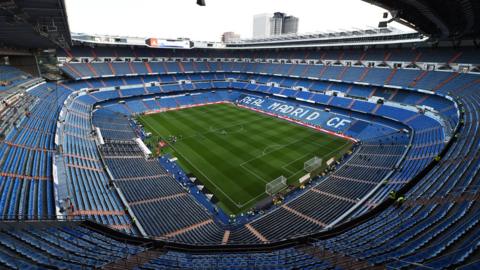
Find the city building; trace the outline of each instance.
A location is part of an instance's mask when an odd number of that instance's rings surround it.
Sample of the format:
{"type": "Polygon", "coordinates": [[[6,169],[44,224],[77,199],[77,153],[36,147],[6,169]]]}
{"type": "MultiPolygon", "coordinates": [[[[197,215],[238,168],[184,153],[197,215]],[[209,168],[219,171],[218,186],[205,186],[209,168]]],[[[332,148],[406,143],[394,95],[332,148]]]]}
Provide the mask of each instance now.
{"type": "Polygon", "coordinates": [[[283,27],[282,32],[282,34],[285,34],[298,33],[298,30],[299,18],[294,16],[286,16],[284,19],[282,27],[283,27]]]}
{"type": "Polygon", "coordinates": [[[272,36],[277,36],[285,34],[297,33],[298,31],[299,18],[294,16],[289,16],[285,13],[279,12],[275,12],[273,15],[268,13],[264,14],[259,14],[254,16],[253,33],[253,38],[266,38],[272,36]]]}
{"type": "Polygon", "coordinates": [[[222,42],[227,43],[235,42],[240,40],[240,35],[236,33],[232,32],[226,32],[222,34],[222,42]]]}
{"type": "Polygon", "coordinates": [[[265,13],[263,14],[259,14],[254,16],[253,29],[253,38],[262,38],[269,37],[271,31],[270,20],[272,16],[272,14],[265,13]]]}
{"type": "Polygon", "coordinates": [[[283,27],[284,19],[286,15],[285,13],[277,12],[270,18],[270,35],[273,36],[281,35],[283,32],[283,27]]]}

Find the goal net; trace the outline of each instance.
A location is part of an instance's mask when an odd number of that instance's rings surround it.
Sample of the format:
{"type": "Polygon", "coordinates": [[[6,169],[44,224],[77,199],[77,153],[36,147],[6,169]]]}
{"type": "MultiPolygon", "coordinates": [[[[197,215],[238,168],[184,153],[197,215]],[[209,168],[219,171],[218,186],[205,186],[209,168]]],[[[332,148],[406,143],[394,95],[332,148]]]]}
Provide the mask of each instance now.
{"type": "Polygon", "coordinates": [[[277,193],[287,187],[287,178],[282,175],[274,180],[266,184],[266,187],[265,192],[269,195],[273,195],[277,193]]]}
{"type": "Polygon", "coordinates": [[[322,159],[316,156],[311,159],[305,162],[304,165],[304,170],[308,172],[312,172],[316,170],[321,167],[322,163],[322,159]]]}

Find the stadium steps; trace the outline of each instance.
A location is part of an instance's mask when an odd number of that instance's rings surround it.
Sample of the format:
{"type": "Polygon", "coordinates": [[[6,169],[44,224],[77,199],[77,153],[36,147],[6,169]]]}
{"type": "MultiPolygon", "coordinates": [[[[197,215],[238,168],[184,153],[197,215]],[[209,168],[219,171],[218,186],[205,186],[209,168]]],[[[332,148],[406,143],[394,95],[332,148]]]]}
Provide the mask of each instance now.
{"type": "Polygon", "coordinates": [[[341,80],[343,79],[344,75],[349,68],[348,66],[345,66],[341,72],[337,77],[336,79],[341,80]]]}
{"type": "Polygon", "coordinates": [[[377,266],[373,265],[367,261],[362,260],[340,253],[335,252],[315,246],[306,244],[305,245],[296,247],[298,251],[319,259],[323,261],[326,261],[335,266],[335,269],[355,270],[364,269],[385,269],[385,266],[377,266]]]}
{"type": "Polygon", "coordinates": [[[358,81],[360,82],[364,82],[363,81],[366,77],[371,69],[369,68],[365,68],[365,69],[358,81]]]}
{"type": "Polygon", "coordinates": [[[245,227],[246,228],[254,235],[255,235],[256,238],[263,242],[268,242],[268,239],[265,237],[251,225],[250,224],[246,224],[245,227]]]}
{"type": "Polygon", "coordinates": [[[109,67],[113,75],[116,76],[116,72],[111,62],[107,62],[107,64],[109,67]]]}
{"type": "MultiPolygon", "coordinates": [[[[289,69],[288,68],[287,75],[292,75],[292,71],[294,70],[295,66],[296,65],[292,65],[289,69]]],[[[282,81],[283,83],[284,78],[282,81]]],[[[282,83],[279,84],[282,85],[282,83]]]]}
{"type": "Polygon", "coordinates": [[[74,58],[75,58],[72,53],[71,50],[67,49],[64,49],[64,50],[68,57],[73,59],[74,58]]]}
{"type": "Polygon", "coordinates": [[[182,62],[178,62],[178,64],[179,68],[182,73],[185,73],[185,69],[182,62]]]}
{"type": "Polygon", "coordinates": [[[457,52],[448,62],[448,64],[454,63],[463,53],[464,52],[457,52]]]}
{"type": "Polygon", "coordinates": [[[8,145],[14,147],[21,148],[32,151],[53,152],[52,153],[56,151],[53,149],[46,149],[37,147],[33,147],[26,145],[13,143],[11,142],[4,141],[3,143],[6,145],[8,145]]]}
{"type": "Polygon", "coordinates": [[[440,89],[444,86],[449,82],[454,79],[460,75],[460,73],[456,72],[454,73],[446,79],[438,84],[437,86],[433,88],[433,91],[436,91],[440,89]]]}
{"type": "Polygon", "coordinates": [[[199,70],[197,66],[195,61],[192,61],[194,62],[190,62],[192,63],[192,67],[195,72],[198,72],[199,70]]]}
{"type": "Polygon", "coordinates": [[[151,67],[148,62],[143,62],[149,74],[152,74],[153,72],[151,67]]]}
{"type": "Polygon", "coordinates": [[[174,98],[175,104],[176,102],[176,107],[181,107],[181,105],[176,98],[174,98]]]}
{"type": "Polygon", "coordinates": [[[95,88],[93,84],[88,80],[83,81],[87,83],[86,84],[90,87],[88,88],[95,88]]]}
{"type": "Polygon", "coordinates": [[[364,61],[365,60],[367,55],[367,51],[363,51],[363,52],[360,58],[359,57],[359,61],[364,61]]]}
{"type": "Polygon", "coordinates": [[[304,69],[301,76],[302,78],[306,78],[307,77],[307,73],[309,69],[309,66],[306,65],[304,68],[304,69]]]}
{"type": "Polygon", "coordinates": [[[107,85],[103,79],[100,79],[100,81],[103,87],[106,87],[107,85]]]}
{"type": "Polygon", "coordinates": [[[430,97],[430,95],[424,95],[423,97],[418,100],[415,104],[416,105],[418,105],[424,102],[424,101],[430,97]]]}
{"type": "Polygon", "coordinates": [[[397,89],[394,90],[394,91],[388,99],[389,100],[393,100],[394,97],[398,94],[399,90],[397,89]]]}
{"type": "Polygon", "coordinates": [[[302,213],[286,205],[281,206],[288,211],[302,218],[318,225],[322,227],[326,227],[328,224],[325,223],[309,216],[302,213]]]}
{"type": "MultiPolygon", "coordinates": [[[[116,49],[113,49],[113,53],[115,57],[115,59],[118,59],[119,57],[118,53],[116,49]]],[[[134,51],[133,48],[132,50],[134,51]]],[[[135,55],[135,52],[134,53],[135,55]]]]}
{"type": "Polygon", "coordinates": [[[396,73],[397,73],[398,69],[394,68],[396,69],[393,69],[387,78],[384,82],[384,85],[386,85],[390,83],[390,82],[393,78],[396,73]]]}
{"type": "Polygon", "coordinates": [[[150,94],[150,93],[147,88],[146,85],[146,83],[143,77],[140,77],[140,79],[143,85],[144,92],[146,95],[150,94]]]}
{"type": "Polygon", "coordinates": [[[335,97],[336,96],[331,96],[327,102],[327,105],[330,105],[333,100],[335,97]]]}
{"type": "Polygon", "coordinates": [[[325,65],[320,72],[318,76],[318,78],[322,78],[323,74],[325,73],[328,68],[329,67],[325,65]]]}
{"type": "Polygon", "coordinates": [[[206,220],[192,225],[175,231],[165,234],[164,237],[174,237],[176,236],[196,229],[202,227],[211,223],[213,223],[213,221],[212,219],[208,219],[206,220]]]}
{"type": "Polygon", "coordinates": [[[98,73],[97,72],[91,64],[92,63],[86,63],[86,64],[88,68],[93,74],[95,77],[99,77],[98,73]]]}
{"type": "Polygon", "coordinates": [[[224,233],[222,240],[222,245],[223,245],[227,244],[230,236],[230,230],[225,230],[224,233]]]}
{"type": "Polygon", "coordinates": [[[131,62],[128,62],[128,66],[132,74],[137,74],[137,73],[134,68],[134,67],[131,62]]]}
{"type": "MultiPolygon", "coordinates": [[[[72,92],[77,91],[71,87],[60,82],[59,81],[58,85],[71,91],[72,92]]],[[[86,81],[87,83],[89,82],[87,81],[86,81]]]]}
{"type": "MultiPolygon", "coordinates": [[[[357,100],[353,99],[352,100],[348,106],[348,107],[346,108],[351,109],[356,101],[357,100]]],[[[352,126],[353,126],[354,123],[351,125],[350,126],[347,130],[352,126]]]]}
{"type": "Polygon", "coordinates": [[[417,63],[420,59],[422,56],[422,52],[418,52],[415,58],[412,62],[413,63],[417,63]]]}
{"type": "Polygon", "coordinates": [[[480,84],[480,79],[478,79],[473,81],[472,81],[460,87],[461,88],[456,89],[456,93],[459,94],[464,94],[463,92],[466,90],[470,89],[472,87],[477,84],[480,84]]]}
{"type": "MultiPolygon", "coordinates": [[[[167,200],[174,199],[180,197],[186,196],[188,194],[186,193],[180,193],[176,194],[162,197],[159,197],[151,199],[139,201],[131,202],[128,204],[131,206],[135,206],[141,204],[145,204],[150,203],[167,200]]],[[[142,178],[138,178],[140,179],[144,179],[143,176],[142,178]]],[[[118,180],[119,179],[115,180],[118,181],[118,180]]]]}
{"type": "Polygon", "coordinates": [[[67,63],[68,64],[63,65],[65,66],[75,74],[79,77],[82,78],[80,77],[85,77],[82,74],[71,65],[67,63]]]}
{"type": "Polygon", "coordinates": [[[409,84],[409,87],[415,87],[420,80],[425,77],[428,73],[428,71],[424,71],[420,73],[421,74],[417,76],[412,83],[409,84]]]}
{"type": "Polygon", "coordinates": [[[392,55],[392,51],[388,51],[388,53],[386,53],[383,61],[386,62],[390,60],[388,59],[390,59],[392,55]]]}
{"type": "Polygon", "coordinates": [[[354,204],[357,203],[357,200],[352,199],[342,196],[337,195],[323,191],[319,190],[315,188],[312,188],[311,191],[321,194],[325,196],[327,196],[336,199],[352,203],[354,204]]]}
{"type": "Polygon", "coordinates": [[[93,48],[89,51],[91,51],[91,54],[94,59],[98,59],[97,55],[94,49],[93,48]]]}
{"type": "Polygon", "coordinates": [[[143,105],[149,110],[153,110],[152,109],[148,104],[148,103],[143,100],[142,101],[143,105]]]}
{"type": "Polygon", "coordinates": [[[165,254],[166,252],[152,249],[150,249],[127,257],[108,264],[103,266],[102,269],[109,270],[117,270],[130,269],[134,269],[143,265],[154,259],[158,258],[165,254]]]}
{"type": "Polygon", "coordinates": [[[408,123],[413,120],[421,116],[420,114],[416,114],[412,115],[412,116],[408,118],[403,121],[404,123],[408,123]]]}
{"type": "Polygon", "coordinates": [[[381,104],[377,104],[374,109],[369,113],[374,114],[381,108],[379,107],[383,106],[381,104]]]}

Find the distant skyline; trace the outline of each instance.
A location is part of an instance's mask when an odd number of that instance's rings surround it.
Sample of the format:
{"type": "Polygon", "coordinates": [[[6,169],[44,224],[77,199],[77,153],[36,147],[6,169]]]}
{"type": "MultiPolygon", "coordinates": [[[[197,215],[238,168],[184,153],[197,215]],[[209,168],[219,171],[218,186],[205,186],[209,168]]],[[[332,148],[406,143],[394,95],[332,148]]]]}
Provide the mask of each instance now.
{"type": "MultiPolygon", "coordinates": [[[[206,0],[207,5],[203,7],[197,6],[194,0],[181,0],[169,1],[147,0],[66,0],[67,13],[71,31],[75,32],[91,34],[146,37],[169,38],[187,37],[193,40],[220,41],[222,33],[231,31],[240,34],[242,38],[252,38],[253,18],[254,14],[281,12],[294,15],[300,18],[301,22],[298,33],[325,31],[348,30],[370,27],[376,27],[382,18],[383,9],[359,0],[241,0],[206,0]]],[[[407,28],[395,23],[396,28],[406,29],[407,28]]]]}

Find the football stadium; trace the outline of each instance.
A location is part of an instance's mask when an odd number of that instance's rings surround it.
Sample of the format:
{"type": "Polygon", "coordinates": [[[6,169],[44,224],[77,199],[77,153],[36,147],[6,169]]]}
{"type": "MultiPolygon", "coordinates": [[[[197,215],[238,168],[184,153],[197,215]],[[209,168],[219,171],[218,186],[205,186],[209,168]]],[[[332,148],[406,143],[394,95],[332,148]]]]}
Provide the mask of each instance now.
{"type": "MultiPolygon", "coordinates": [[[[223,41],[198,41],[187,38],[136,37],[77,33],[70,30],[68,0],[0,0],[0,269],[480,269],[480,131],[480,72],[480,2],[476,0],[360,0],[356,2],[386,10],[377,27],[298,34],[298,18],[277,11],[271,18],[254,16],[254,38],[242,39],[225,32],[223,41]],[[256,22],[272,24],[269,36],[255,36],[256,22]],[[390,26],[393,22],[412,29],[408,32],[390,26]],[[273,34],[280,21],[281,34],[273,34]]],[[[186,7],[208,10],[209,1],[192,1],[186,7]]],[[[167,10],[170,1],[158,1],[167,10]]]]}

